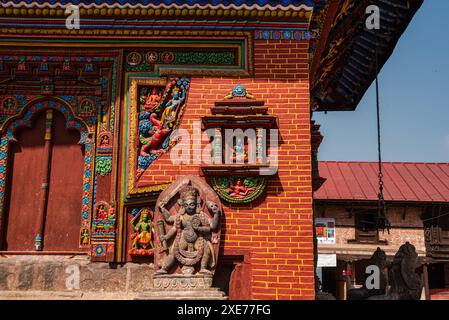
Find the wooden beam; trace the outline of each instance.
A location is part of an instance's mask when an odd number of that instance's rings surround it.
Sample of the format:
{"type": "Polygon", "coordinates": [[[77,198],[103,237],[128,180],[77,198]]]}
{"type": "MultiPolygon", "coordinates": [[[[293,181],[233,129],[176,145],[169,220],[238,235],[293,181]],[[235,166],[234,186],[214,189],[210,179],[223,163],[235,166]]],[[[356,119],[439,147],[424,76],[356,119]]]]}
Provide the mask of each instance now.
{"type": "Polygon", "coordinates": [[[52,135],[53,113],[53,109],[48,109],[46,112],[45,133],[44,140],[44,155],[42,164],[43,168],[43,176],[40,193],[40,205],[38,209],[38,221],[36,230],[35,243],[35,251],[42,251],[43,247],[43,243],[46,211],[48,203],[49,188],[50,174],[50,167],[52,152],[52,135]]]}

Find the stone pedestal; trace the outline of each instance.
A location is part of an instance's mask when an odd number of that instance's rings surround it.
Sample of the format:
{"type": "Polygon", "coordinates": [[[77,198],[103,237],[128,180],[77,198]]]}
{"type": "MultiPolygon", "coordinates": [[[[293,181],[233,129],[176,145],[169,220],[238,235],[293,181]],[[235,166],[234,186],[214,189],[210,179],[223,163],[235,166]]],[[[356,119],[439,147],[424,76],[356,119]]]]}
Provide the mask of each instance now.
{"type": "Polygon", "coordinates": [[[137,296],[136,300],[226,300],[227,298],[223,292],[216,288],[212,288],[213,275],[203,274],[190,275],[178,274],[155,274],[153,277],[153,281],[154,289],[148,290],[137,296]]]}
{"type": "Polygon", "coordinates": [[[211,275],[199,274],[195,275],[175,274],[155,274],[153,277],[153,285],[155,289],[168,290],[194,290],[209,289],[212,287],[213,277],[211,273],[211,275]]]}
{"type": "Polygon", "coordinates": [[[137,296],[134,300],[227,300],[228,298],[223,292],[216,288],[211,288],[207,289],[191,289],[193,290],[185,289],[154,289],[145,291],[137,296]]]}

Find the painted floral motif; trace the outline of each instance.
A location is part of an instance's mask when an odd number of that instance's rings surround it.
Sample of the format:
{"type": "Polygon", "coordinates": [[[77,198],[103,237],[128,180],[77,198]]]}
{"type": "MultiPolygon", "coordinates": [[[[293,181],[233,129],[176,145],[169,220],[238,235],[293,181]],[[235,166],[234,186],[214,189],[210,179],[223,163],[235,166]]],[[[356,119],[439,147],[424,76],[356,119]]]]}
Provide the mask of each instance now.
{"type": "Polygon", "coordinates": [[[112,169],[112,157],[110,156],[97,156],[96,163],[96,173],[102,175],[100,176],[105,176],[111,173],[112,169]]]}
{"type": "Polygon", "coordinates": [[[95,246],[93,252],[95,255],[100,257],[104,255],[106,250],[105,249],[103,245],[101,244],[99,244],[95,246]]]}

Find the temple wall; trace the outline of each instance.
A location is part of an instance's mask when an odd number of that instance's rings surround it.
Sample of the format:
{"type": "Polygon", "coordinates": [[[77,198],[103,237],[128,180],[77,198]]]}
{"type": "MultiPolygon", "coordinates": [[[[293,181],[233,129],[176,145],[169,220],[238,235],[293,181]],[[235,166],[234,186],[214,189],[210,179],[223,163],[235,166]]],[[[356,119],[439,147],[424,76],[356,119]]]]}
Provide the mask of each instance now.
{"type": "MultiPolygon", "coordinates": [[[[216,101],[221,100],[238,84],[242,84],[256,99],[265,101],[269,115],[278,117],[279,138],[278,157],[279,161],[278,174],[269,177],[265,193],[259,198],[248,204],[224,204],[220,254],[216,276],[220,282],[232,282],[230,298],[259,299],[314,299],[311,137],[309,79],[309,43],[305,40],[255,40],[253,56],[255,73],[250,77],[212,77],[207,75],[191,77],[190,88],[185,110],[179,129],[186,129],[192,136],[196,124],[200,124],[202,116],[210,114],[210,109],[216,101]],[[231,273],[228,266],[233,266],[238,272],[231,273]]],[[[95,180],[91,180],[91,169],[83,181],[94,181],[93,194],[85,191],[83,200],[90,201],[94,196],[97,204],[104,203],[109,206],[113,197],[116,201],[112,206],[117,217],[116,233],[106,239],[90,238],[79,252],[58,252],[61,256],[26,255],[26,251],[14,253],[22,256],[7,255],[0,260],[0,291],[29,290],[53,290],[66,292],[66,267],[75,264],[80,266],[80,293],[98,290],[106,292],[138,292],[152,288],[153,258],[149,256],[133,260],[128,251],[132,243],[130,229],[130,211],[137,206],[155,207],[155,199],[147,195],[140,197],[134,194],[124,203],[119,202],[126,198],[125,189],[128,177],[122,171],[131,155],[125,144],[132,134],[126,131],[128,112],[123,102],[126,92],[120,92],[119,87],[126,86],[124,78],[114,76],[115,102],[115,131],[110,133],[114,148],[106,156],[115,158],[104,176],[96,172],[95,180]]],[[[206,142],[189,144],[192,164],[174,165],[170,157],[171,152],[165,153],[145,171],[136,184],[140,188],[158,186],[174,182],[178,177],[190,174],[200,176],[200,164],[193,159],[205,149],[206,142]]],[[[96,115],[92,114],[91,132],[95,132],[96,115]]],[[[83,223],[90,225],[89,215],[83,213],[83,223]]],[[[86,205],[85,211],[90,213],[96,209],[86,205]]],[[[114,58],[114,63],[121,64],[121,58],[114,58]]],[[[115,72],[122,74],[120,66],[115,72]]],[[[80,212],[74,214],[78,220],[80,212]]]]}
{"type": "MultiPolygon", "coordinates": [[[[312,195],[310,137],[309,77],[308,70],[308,41],[283,41],[261,40],[255,42],[255,76],[251,78],[230,78],[192,77],[186,112],[183,118],[180,128],[192,132],[194,121],[200,121],[200,117],[209,113],[215,101],[220,100],[237,84],[242,84],[259,100],[264,100],[270,114],[279,117],[280,140],[279,149],[279,174],[269,178],[266,196],[248,205],[224,205],[224,226],[222,232],[222,244],[224,256],[242,253],[249,255],[251,267],[251,293],[253,299],[314,299],[313,237],[312,220],[312,195]]],[[[177,176],[188,174],[199,174],[199,166],[194,164],[179,166],[173,165],[168,152],[157,160],[145,173],[140,182],[145,185],[173,182],[177,176]]],[[[191,157],[202,151],[191,148],[191,157]]]]}

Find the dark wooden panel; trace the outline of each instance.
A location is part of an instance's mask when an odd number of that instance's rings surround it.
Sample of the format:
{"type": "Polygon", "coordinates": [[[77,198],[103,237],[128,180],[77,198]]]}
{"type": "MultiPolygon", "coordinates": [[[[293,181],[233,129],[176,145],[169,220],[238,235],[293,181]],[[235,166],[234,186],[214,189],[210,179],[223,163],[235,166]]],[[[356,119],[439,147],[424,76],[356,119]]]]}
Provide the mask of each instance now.
{"type": "Polygon", "coordinates": [[[54,116],[52,141],[53,141],[48,203],[44,235],[44,251],[79,251],[79,239],[83,186],[83,167],[84,163],[83,146],[78,144],[80,137],[79,132],[66,129],[64,116],[58,112],[54,112],[54,116]]]}
{"type": "Polygon", "coordinates": [[[9,186],[7,186],[9,193],[9,208],[7,216],[5,243],[2,248],[9,251],[19,251],[21,250],[30,251],[34,250],[34,242],[38,224],[37,209],[40,204],[40,199],[42,190],[41,186],[43,175],[43,157],[44,153],[45,113],[41,113],[36,119],[32,129],[28,128],[24,128],[16,133],[18,142],[11,145],[9,174],[11,175],[9,186]]]}

